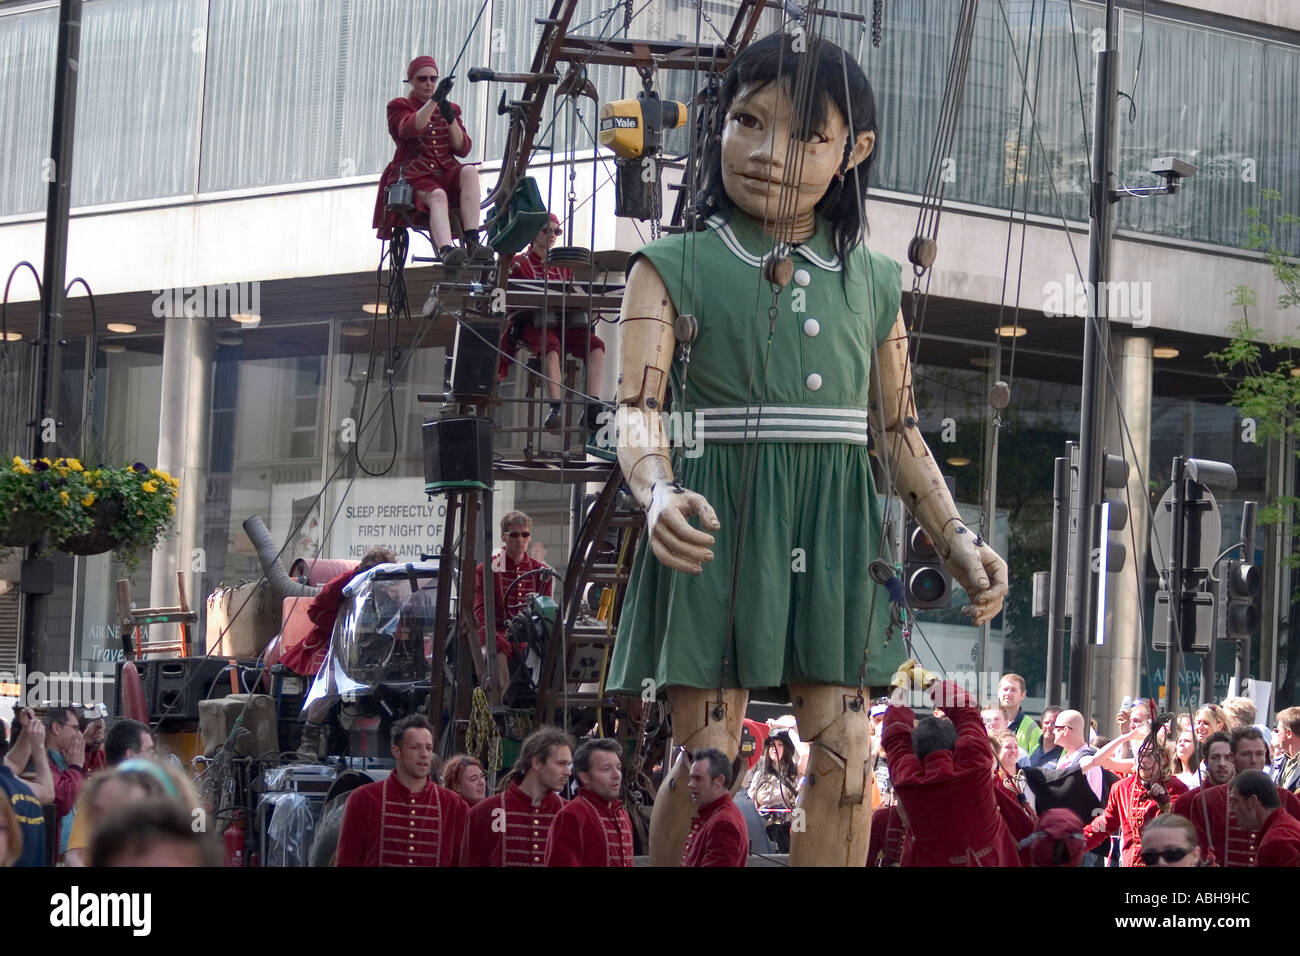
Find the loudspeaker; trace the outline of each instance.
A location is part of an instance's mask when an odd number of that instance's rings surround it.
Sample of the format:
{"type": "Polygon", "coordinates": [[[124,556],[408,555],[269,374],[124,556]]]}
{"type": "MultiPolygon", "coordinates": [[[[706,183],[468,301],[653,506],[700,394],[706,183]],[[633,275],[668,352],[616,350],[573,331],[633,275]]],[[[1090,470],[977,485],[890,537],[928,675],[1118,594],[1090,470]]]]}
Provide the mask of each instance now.
{"type": "Polygon", "coordinates": [[[488,490],[492,488],[492,449],[489,419],[472,417],[442,419],[425,422],[422,427],[424,450],[426,494],[434,494],[449,490],[466,489],[488,490]]]}
{"type": "Polygon", "coordinates": [[[495,394],[497,384],[499,356],[497,346],[500,332],[496,321],[462,321],[457,324],[455,338],[451,354],[450,394],[456,398],[489,396],[495,394]]]}
{"type": "MultiPolygon", "coordinates": [[[[228,696],[231,692],[229,662],[222,658],[176,658],[137,662],[137,666],[144,662],[151,674],[142,677],[150,712],[151,722],[162,722],[164,727],[172,723],[199,721],[199,701],[228,696]]],[[[237,663],[246,667],[255,665],[254,661],[242,660],[237,663]]]]}

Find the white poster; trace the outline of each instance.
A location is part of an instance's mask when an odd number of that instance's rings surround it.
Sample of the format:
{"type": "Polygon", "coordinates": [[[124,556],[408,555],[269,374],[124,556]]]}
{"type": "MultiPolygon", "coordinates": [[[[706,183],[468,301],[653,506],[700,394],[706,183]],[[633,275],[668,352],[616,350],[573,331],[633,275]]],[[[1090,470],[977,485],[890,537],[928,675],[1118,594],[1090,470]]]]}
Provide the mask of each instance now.
{"type": "Polygon", "coordinates": [[[399,561],[418,561],[421,554],[436,555],[441,551],[447,504],[442,496],[427,500],[422,476],[395,478],[360,477],[351,482],[336,479],[315,509],[304,498],[320,489],[305,483],[286,483],[275,488],[272,495],[272,533],[278,543],[286,540],[296,520],[307,513],[307,523],[294,535],[292,546],[285,551],[286,563],[299,556],[359,560],[369,549],[382,546],[393,550],[399,561]],[[313,554],[315,542],[325,541],[319,555],[313,554]],[[308,528],[313,518],[319,522],[319,528],[308,528]]]}

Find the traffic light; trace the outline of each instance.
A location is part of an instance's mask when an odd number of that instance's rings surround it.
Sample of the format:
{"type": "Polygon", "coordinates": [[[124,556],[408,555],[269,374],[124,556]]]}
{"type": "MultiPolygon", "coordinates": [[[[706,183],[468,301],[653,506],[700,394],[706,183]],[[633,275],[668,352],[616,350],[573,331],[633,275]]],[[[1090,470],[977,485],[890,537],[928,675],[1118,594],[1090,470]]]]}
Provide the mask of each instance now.
{"type": "Polygon", "coordinates": [[[943,566],[937,551],[927,532],[908,513],[904,526],[904,557],[903,580],[907,595],[908,606],[913,610],[948,608],[952,606],[952,577],[943,566]]]}
{"type": "Polygon", "coordinates": [[[1099,525],[1102,539],[1095,553],[1094,563],[1098,565],[1094,570],[1112,573],[1121,571],[1126,564],[1127,546],[1121,541],[1110,541],[1107,532],[1122,531],[1127,527],[1129,513],[1126,490],[1129,471],[1129,464],[1123,457],[1106,453],[1104,457],[1102,478],[1103,496],[1101,503],[1102,517],[1099,525]]]}
{"type": "Polygon", "coordinates": [[[1210,588],[1210,573],[1215,564],[1221,538],[1221,514],[1210,486],[1233,489],[1236,482],[1235,472],[1229,464],[1193,458],[1174,458],[1173,481],[1157,505],[1152,520],[1153,555],[1164,562],[1160,577],[1160,589],[1156,595],[1152,643],[1155,650],[1167,650],[1174,635],[1178,636],[1182,652],[1204,654],[1212,650],[1216,630],[1223,633],[1221,621],[1224,604],[1221,594],[1210,588]],[[1171,590],[1179,592],[1171,598],[1179,610],[1175,616],[1170,614],[1171,590]],[[1181,541],[1181,548],[1175,548],[1174,541],[1181,541]],[[1179,587],[1170,587],[1175,579],[1179,587]]]}
{"type": "Polygon", "coordinates": [[[1218,621],[1217,636],[1223,640],[1241,640],[1251,637],[1258,631],[1261,620],[1261,611],[1254,601],[1261,588],[1262,576],[1260,567],[1236,558],[1224,563],[1218,587],[1218,621]]]}

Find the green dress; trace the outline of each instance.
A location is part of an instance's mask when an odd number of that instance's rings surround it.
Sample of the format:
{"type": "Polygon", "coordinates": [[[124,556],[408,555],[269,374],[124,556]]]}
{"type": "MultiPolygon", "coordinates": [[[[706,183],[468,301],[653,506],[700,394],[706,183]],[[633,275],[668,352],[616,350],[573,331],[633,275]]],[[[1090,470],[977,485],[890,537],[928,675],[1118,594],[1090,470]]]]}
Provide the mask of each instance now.
{"type": "Polygon", "coordinates": [[[670,571],[657,561],[643,536],[636,551],[606,687],[613,692],[641,694],[651,678],[657,691],[672,686],[772,689],[792,682],[857,686],[866,654],[865,684],[884,684],[905,656],[901,637],[887,643],[888,593],[870,578],[867,567],[878,554],[882,525],[866,441],[872,361],[877,345],[890,334],[901,302],[900,264],[858,245],[844,268],[834,249],[831,225],[819,219],[817,234],[793,250],[794,280],[780,291],[775,328],[769,345],[771,286],[761,276],[761,260],[774,244],[756,222],[736,210],[727,221],[715,215],[705,231],[669,236],[639,250],[663,280],[678,313],[693,313],[699,326],[683,379],[680,356],[672,369],[673,412],[690,412],[701,454],[681,458],[679,477],[684,487],[702,494],[716,510],[721,528],[715,535],[714,558],[698,576],[670,571]],[[737,534],[744,528],[731,635],[725,634],[737,534]],[[746,503],[743,487],[746,468],[755,477],[746,503]]]}

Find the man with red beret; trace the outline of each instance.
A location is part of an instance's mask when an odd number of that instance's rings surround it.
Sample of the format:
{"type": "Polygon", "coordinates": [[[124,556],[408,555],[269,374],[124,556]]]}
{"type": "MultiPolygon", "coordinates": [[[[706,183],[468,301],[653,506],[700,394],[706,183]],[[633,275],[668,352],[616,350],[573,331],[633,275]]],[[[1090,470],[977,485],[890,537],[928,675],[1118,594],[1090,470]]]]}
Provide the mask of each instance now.
{"type": "Polygon", "coordinates": [[[418,56],[409,64],[405,78],[412,88],[410,96],[392,99],[387,106],[388,129],[397,147],[393,158],[381,176],[373,223],[380,239],[391,238],[393,228],[403,224],[399,216],[387,210],[386,189],[402,175],[415,191],[417,212],[427,213],[434,242],[445,267],[463,266],[468,253],[479,259],[491,259],[491,252],[478,243],[480,188],[476,166],[457,161],[469,154],[472,144],[462,120],[460,107],[447,99],[454,77],[440,78],[437,63],[431,56],[418,56]],[[464,250],[453,247],[449,213],[451,202],[458,203],[463,231],[464,250]]]}

